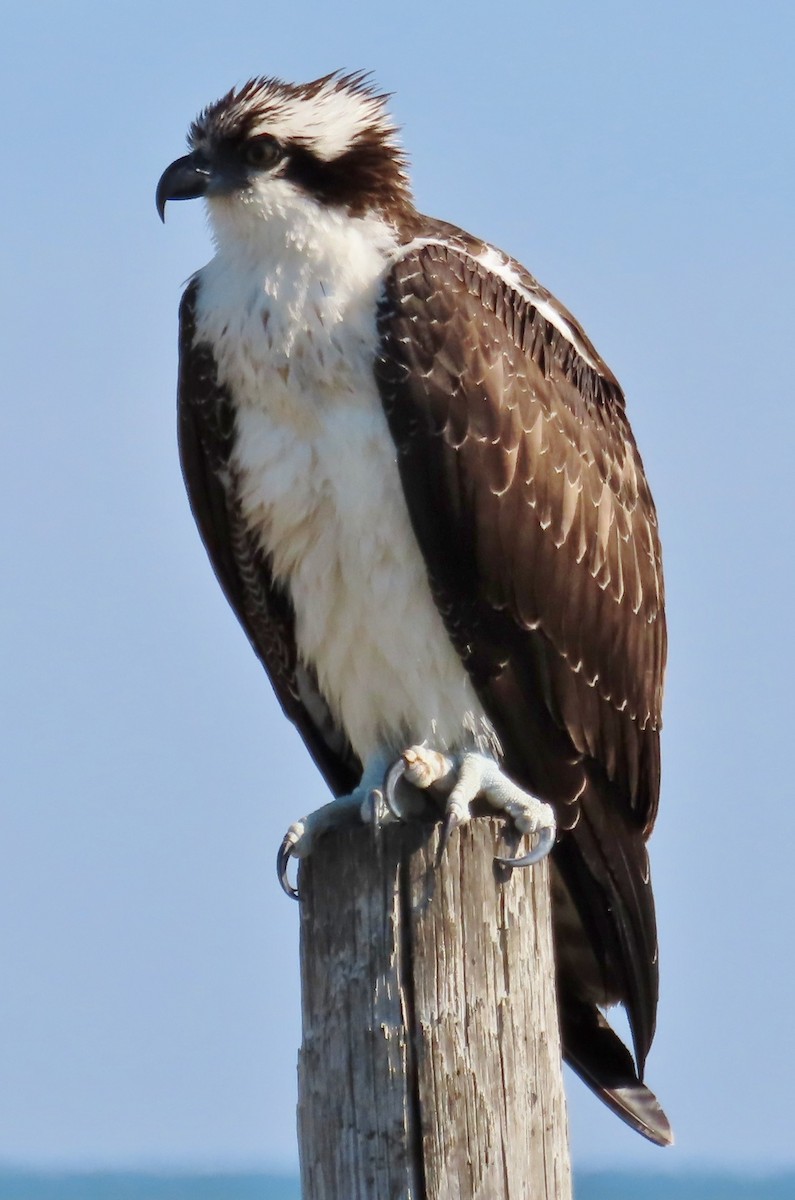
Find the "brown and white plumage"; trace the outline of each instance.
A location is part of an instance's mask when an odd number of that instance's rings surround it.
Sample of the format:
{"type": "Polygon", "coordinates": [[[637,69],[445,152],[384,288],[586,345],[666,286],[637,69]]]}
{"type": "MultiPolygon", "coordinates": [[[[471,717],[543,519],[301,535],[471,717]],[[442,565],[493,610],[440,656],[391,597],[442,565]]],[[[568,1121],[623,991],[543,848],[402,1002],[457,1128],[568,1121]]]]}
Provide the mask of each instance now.
{"type": "Polygon", "coordinates": [[[303,87],[256,79],[205,111],[191,129],[192,153],[164,173],[157,200],[206,196],[217,255],[189,284],[181,310],[180,449],[192,507],[217,575],[281,701],[335,794],[349,793],[369,766],[425,739],[447,751],[499,748],[506,775],[554,808],[561,835],[552,854],[563,1044],[571,1064],[626,1120],[655,1141],[670,1141],[668,1122],[640,1079],[654,1030],[658,983],[655,920],[645,842],[654,822],[660,791],[659,737],[665,650],[662,569],[655,511],[617,382],[572,316],[513,260],[452,226],[424,217],[412,206],[405,165],[383,103],[361,77],[330,76],[303,87]],[[633,1033],[638,1070],[597,1007],[625,1003],[633,1033]]]}

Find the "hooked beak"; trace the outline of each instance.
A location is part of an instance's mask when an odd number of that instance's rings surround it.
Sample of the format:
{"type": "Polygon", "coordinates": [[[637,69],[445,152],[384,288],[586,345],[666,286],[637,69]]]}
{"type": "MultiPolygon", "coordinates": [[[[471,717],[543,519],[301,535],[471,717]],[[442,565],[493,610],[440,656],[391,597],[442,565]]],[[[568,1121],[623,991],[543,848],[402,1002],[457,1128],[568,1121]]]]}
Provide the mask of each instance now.
{"type": "Polygon", "coordinates": [[[156,207],[162,222],[165,218],[165,205],[170,200],[182,200],[200,197],[206,194],[211,181],[212,171],[206,159],[194,152],[175,161],[168,166],[159,180],[156,193],[156,207]]]}

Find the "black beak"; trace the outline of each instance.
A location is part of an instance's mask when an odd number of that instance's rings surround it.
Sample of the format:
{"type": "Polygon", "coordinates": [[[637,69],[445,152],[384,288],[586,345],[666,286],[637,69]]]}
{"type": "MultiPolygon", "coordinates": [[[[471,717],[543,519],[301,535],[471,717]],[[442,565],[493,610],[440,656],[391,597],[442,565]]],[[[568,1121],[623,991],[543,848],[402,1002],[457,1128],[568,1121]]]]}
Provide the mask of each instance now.
{"type": "Polygon", "coordinates": [[[162,222],[165,218],[165,208],[167,201],[197,198],[205,194],[210,184],[212,172],[206,158],[195,153],[183,157],[170,164],[161,177],[157,186],[156,197],[156,207],[162,222]]]}

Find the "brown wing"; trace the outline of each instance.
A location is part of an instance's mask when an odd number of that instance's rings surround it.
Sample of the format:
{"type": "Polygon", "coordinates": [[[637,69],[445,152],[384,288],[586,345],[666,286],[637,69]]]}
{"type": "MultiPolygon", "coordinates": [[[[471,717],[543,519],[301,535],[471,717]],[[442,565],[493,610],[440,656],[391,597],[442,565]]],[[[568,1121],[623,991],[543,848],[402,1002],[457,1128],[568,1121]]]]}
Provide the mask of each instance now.
{"type": "Polygon", "coordinates": [[[450,633],[503,743],[507,770],[527,788],[554,803],[564,835],[554,855],[603,972],[606,993],[626,999],[641,1066],[653,1034],[657,992],[656,933],[644,840],[654,822],[659,792],[659,731],[665,648],[662,575],[655,513],[618,384],[571,316],[514,263],[507,283],[476,260],[485,248],[449,226],[437,226],[441,239],[408,252],[390,272],[379,316],[382,347],[375,370],[393,437],[413,526],[426,562],[431,586],[450,633]]]}
{"type": "Polygon", "coordinates": [[[180,354],[178,404],[178,428],[181,465],[193,515],[220,585],[268,674],[285,714],[296,725],[313,757],[335,795],[352,790],[361,775],[361,768],[345,737],[334,722],[311,672],[297,660],[292,607],[288,596],[275,584],[268,560],[244,524],[236,496],[236,482],[230,462],[234,433],[234,411],[228,394],[218,381],[216,365],[209,345],[195,342],[195,307],[198,282],[195,278],[186,289],[180,309],[180,354]]]}

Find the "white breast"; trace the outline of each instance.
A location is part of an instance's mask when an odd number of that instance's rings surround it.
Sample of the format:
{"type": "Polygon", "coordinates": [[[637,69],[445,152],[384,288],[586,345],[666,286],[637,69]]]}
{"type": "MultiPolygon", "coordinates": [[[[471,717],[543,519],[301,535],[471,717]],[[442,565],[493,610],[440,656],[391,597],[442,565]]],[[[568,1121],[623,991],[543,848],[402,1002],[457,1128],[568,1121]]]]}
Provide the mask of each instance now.
{"type": "Polygon", "coordinates": [[[482,710],[431,598],[424,565],[410,525],[393,446],[373,377],[376,302],[392,247],[374,245],[371,232],[348,221],[322,234],[323,253],[307,254],[306,238],[295,253],[282,242],[269,258],[255,263],[221,253],[201,274],[197,336],[213,344],[222,378],[235,402],[237,436],[233,462],[244,514],[272,560],[276,577],[287,586],[294,606],[299,654],[314,667],[322,692],[362,761],[426,738],[439,748],[460,745],[482,726],[482,710]]]}

